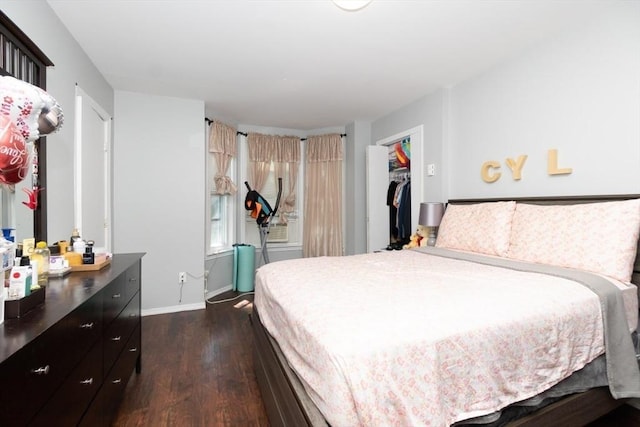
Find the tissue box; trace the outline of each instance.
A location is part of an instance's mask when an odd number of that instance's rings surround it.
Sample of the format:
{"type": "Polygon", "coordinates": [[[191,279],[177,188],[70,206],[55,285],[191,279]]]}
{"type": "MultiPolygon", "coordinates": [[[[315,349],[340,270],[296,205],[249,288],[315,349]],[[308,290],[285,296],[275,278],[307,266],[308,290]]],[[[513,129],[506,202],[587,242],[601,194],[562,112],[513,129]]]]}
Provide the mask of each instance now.
{"type": "Polygon", "coordinates": [[[43,303],[44,304],[46,292],[45,288],[39,288],[31,291],[30,295],[16,300],[5,300],[4,315],[5,320],[12,318],[18,318],[23,316],[30,310],[43,303]]]}

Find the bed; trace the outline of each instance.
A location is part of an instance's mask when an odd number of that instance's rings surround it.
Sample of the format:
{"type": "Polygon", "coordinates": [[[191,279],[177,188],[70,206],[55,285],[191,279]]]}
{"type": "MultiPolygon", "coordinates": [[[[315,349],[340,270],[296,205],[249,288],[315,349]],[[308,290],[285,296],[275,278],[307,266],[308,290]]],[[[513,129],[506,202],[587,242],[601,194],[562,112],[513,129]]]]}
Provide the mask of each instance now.
{"type": "Polygon", "coordinates": [[[638,310],[637,284],[639,265],[637,254],[640,208],[638,195],[598,197],[450,200],[435,249],[284,261],[259,268],[252,322],[255,340],[254,361],[256,375],[271,424],[296,426],[387,425],[583,425],[640,396],[640,374],[636,358],[638,310]]]}

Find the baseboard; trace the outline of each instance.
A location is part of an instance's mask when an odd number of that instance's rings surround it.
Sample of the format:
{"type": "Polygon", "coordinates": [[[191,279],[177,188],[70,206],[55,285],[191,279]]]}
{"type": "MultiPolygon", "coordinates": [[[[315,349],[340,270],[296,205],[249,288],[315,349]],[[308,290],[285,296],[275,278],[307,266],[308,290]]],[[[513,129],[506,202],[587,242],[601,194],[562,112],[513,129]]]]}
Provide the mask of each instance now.
{"type": "Polygon", "coordinates": [[[225,292],[232,290],[232,285],[228,285],[228,286],[210,291],[205,292],[205,299],[209,299],[225,292]]]}
{"type": "Polygon", "coordinates": [[[141,316],[145,316],[163,314],[180,312],[204,309],[206,305],[204,301],[196,303],[181,305],[162,307],[150,309],[145,309],[141,310],[141,316]]]}

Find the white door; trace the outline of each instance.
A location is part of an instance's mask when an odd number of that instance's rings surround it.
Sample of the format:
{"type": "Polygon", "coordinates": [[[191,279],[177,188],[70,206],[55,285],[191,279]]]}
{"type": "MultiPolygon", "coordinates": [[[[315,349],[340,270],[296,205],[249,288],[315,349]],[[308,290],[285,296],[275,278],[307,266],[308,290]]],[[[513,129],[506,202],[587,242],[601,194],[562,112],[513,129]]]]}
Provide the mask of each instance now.
{"type": "Polygon", "coordinates": [[[384,249],[390,243],[389,208],[386,203],[389,183],[388,164],[388,147],[377,145],[375,146],[367,146],[366,155],[366,218],[367,240],[367,252],[371,252],[384,249]]]}
{"type": "Polygon", "coordinates": [[[76,85],[76,102],[75,187],[75,224],[79,229],[83,240],[94,240],[95,246],[111,251],[111,225],[110,221],[111,203],[110,171],[111,167],[110,150],[111,126],[111,117],[92,99],[76,85]]]}

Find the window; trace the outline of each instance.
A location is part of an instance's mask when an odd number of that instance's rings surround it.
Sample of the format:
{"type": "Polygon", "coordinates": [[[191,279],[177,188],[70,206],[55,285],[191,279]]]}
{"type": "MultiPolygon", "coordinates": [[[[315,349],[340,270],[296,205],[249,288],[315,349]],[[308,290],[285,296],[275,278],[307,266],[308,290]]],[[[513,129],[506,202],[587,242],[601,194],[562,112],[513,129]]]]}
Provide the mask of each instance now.
{"type": "MultiPolygon", "coordinates": [[[[211,255],[231,248],[235,238],[235,224],[234,220],[236,195],[222,195],[216,194],[214,179],[217,169],[213,154],[208,153],[207,172],[207,187],[209,196],[208,201],[207,224],[209,240],[207,254],[211,255]]],[[[231,162],[228,175],[232,177],[235,176],[235,169],[236,159],[231,162]]]]}
{"type": "MultiPolygon", "coordinates": [[[[278,245],[282,246],[295,245],[299,245],[302,243],[301,232],[302,192],[301,188],[303,183],[302,176],[302,167],[299,168],[298,175],[298,182],[296,188],[296,198],[295,207],[292,212],[284,214],[287,220],[286,224],[280,224],[280,214],[282,213],[279,208],[276,216],[273,221],[269,236],[269,245],[278,245]]],[[[278,190],[275,174],[275,170],[274,163],[271,163],[268,177],[264,186],[260,193],[273,209],[276,207],[276,202],[278,190]]],[[[245,210],[245,235],[246,243],[259,247],[261,245],[259,229],[255,219],[250,216],[250,212],[245,210]]],[[[284,200],[288,191],[288,165],[286,165],[283,174],[281,200],[284,200]]]]}

